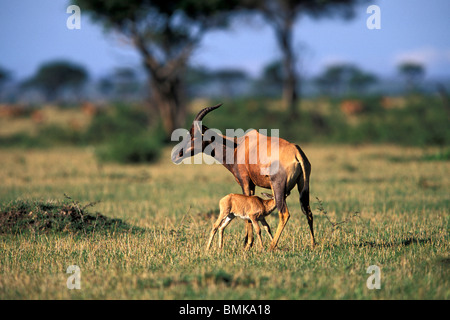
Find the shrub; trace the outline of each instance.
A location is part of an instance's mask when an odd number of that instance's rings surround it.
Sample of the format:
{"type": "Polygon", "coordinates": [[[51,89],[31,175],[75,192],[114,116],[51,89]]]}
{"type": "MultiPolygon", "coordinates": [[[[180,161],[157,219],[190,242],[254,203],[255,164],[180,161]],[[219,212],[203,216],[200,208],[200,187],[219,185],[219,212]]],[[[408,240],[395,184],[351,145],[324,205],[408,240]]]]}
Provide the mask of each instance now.
{"type": "Polygon", "coordinates": [[[32,137],[28,134],[23,132],[19,132],[11,135],[5,136],[0,136],[0,146],[5,147],[16,147],[29,148],[33,147],[40,146],[39,140],[33,137],[32,137]]]}
{"type": "Polygon", "coordinates": [[[115,106],[112,106],[105,112],[99,114],[93,118],[91,123],[85,133],[85,140],[91,143],[100,143],[114,140],[119,136],[125,134],[138,134],[148,129],[149,121],[149,114],[144,110],[139,108],[122,105],[115,106]]]}
{"type": "Polygon", "coordinates": [[[38,132],[36,138],[41,146],[69,145],[81,145],[85,142],[84,138],[84,134],[80,131],[75,130],[71,128],[64,127],[56,125],[48,125],[41,128],[38,132]]]}
{"type": "Polygon", "coordinates": [[[162,139],[161,135],[152,131],[145,131],[136,135],[125,133],[120,134],[114,139],[109,140],[108,142],[97,149],[96,154],[99,160],[106,162],[129,163],[135,163],[154,162],[159,158],[162,145],[162,139]]]}
{"type": "Polygon", "coordinates": [[[105,162],[130,163],[137,163],[152,162],[158,159],[163,143],[164,138],[162,131],[159,127],[149,129],[149,116],[147,111],[141,108],[122,105],[118,105],[110,108],[107,112],[100,114],[93,119],[85,134],[85,140],[98,145],[96,152],[98,160],[105,162]]]}

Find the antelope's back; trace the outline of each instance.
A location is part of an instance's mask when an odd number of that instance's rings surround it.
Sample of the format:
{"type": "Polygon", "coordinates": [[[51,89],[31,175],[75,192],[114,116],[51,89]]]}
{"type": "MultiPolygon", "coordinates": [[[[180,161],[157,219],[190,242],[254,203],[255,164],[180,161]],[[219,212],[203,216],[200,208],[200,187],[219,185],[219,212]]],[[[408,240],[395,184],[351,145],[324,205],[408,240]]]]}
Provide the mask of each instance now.
{"type": "Polygon", "coordinates": [[[255,185],[266,188],[271,188],[271,176],[280,176],[286,179],[286,186],[289,191],[295,186],[298,178],[302,172],[302,168],[297,159],[299,153],[295,144],[293,144],[281,138],[275,137],[268,137],[253,129],[245,135],[237,139],[237,154],[236,159],[238,164],[244,164],[251,179],[255,185]]]}

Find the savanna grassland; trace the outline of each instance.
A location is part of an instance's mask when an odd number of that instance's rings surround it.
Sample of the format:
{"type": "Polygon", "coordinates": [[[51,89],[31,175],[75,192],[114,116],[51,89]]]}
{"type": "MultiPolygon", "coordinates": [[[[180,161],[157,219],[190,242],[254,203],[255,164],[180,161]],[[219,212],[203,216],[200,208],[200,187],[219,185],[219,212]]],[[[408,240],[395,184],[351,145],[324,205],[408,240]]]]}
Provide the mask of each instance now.
{"type": "MultiPolygon", "coordinates": [[[[288,200],[291,217],[281,237],[278,250],[268,252],[269,238],[263,233],[265,249],[260,253],[257,244],[249,251],[243,251],[243,222],[236,218],[225,231],[225,248],[219,252],[216,239],[212,251],[206,254],[204,250],[210,229],[218,213],[218,201],[226,194],[241,191],[232,175],[220,165],[174,165],[170,160],[170,148],[165,148],[159,160],[153,164],[120,165],[98,162],[93,147],[84,146],[30,149],[0,148],[0,205],[2,210],[15,201],[59,203],[78,203],[83,206],[100,201],[86,210],[124,221],[130,228],[87,231],[43,232],[24,229],[19,232],[0,234],[0,299],[450,299],[449,215],[450,161],[429,159],[424,155],[437,152],[435,148],[401,147],[387,144],[351,146],[308,144],[301,146],[312,163],[311,188],[311,206],[313,211],[317,244],[314,249],[310,247],[309,228],[299,206],[297,190],[293,190],[288,200]],[[66,286],[68,265],[78,265],[81,271],[81,290],[69,290],[66,286]],[[369,275],[365,272],[370,265],[378,265],[381,271],[381,289],[370,290],[365,286],[369,275]]],[[[266,219],[274,231],[279,219],[274,213],[266,219]]]]}

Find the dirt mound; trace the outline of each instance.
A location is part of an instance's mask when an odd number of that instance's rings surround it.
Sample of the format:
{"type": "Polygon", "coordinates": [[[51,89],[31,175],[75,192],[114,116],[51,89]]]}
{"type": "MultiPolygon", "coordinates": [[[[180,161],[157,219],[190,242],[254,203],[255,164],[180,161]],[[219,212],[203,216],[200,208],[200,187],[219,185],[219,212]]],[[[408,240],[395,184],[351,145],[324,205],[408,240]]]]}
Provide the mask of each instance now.
{"type": "Polygon", "coordinates": [[[8,233],[12,234],[30,232],[54,232],[83,233],[107,231],[120,231],[132,229],[131,227],[119,219],[111,219],[99,213],[91,214],[85,209],[93,204],[89,204],[82,207],[76,202],[69,203],[65,202],[61,203],[53,202],[35,202],[19,200],[0,208],[0,234],[8,233]]]}

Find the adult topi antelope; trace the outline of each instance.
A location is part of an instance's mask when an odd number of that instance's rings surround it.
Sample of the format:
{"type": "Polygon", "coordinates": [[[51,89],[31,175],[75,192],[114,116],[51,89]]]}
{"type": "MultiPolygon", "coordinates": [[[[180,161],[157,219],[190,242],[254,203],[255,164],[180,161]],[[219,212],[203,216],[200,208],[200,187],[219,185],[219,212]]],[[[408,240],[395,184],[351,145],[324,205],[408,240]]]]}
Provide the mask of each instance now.
{"type": "MultiPolygon", "coordinates": [[[[202,119],[210,112],[220,107],[222,103],[212,107],[204,108],[197,114],[187,135],[172,151],[172,160],[175,164],[179,164],[185,159],[200,153],[206,153],[212,156],[233,174],[245,195],[254,195],[256,186],[271,189],[275,199],[277,209],[279,213],[279,221],[277,229],[270,245],[271,250],[276,248],[280,236],[290,216],[286,202],[286,198],[292,189],[297,185],[300,196],[300,203],[303,212],[306,216],[310,229],[312,247],[315,243],[313,227],[313,217],[309,203],[309,178],[311,170],[311,166],[306,156],[299,146],[277,137],[268,137],[255,130],[251,130],[241,137],[228,137],[208,128],[201,123],[202,119]]],[[[253,242],[253,233],[252,224],[249,220],[246,226],[245,248],[249,248],[253,242]]]]}

